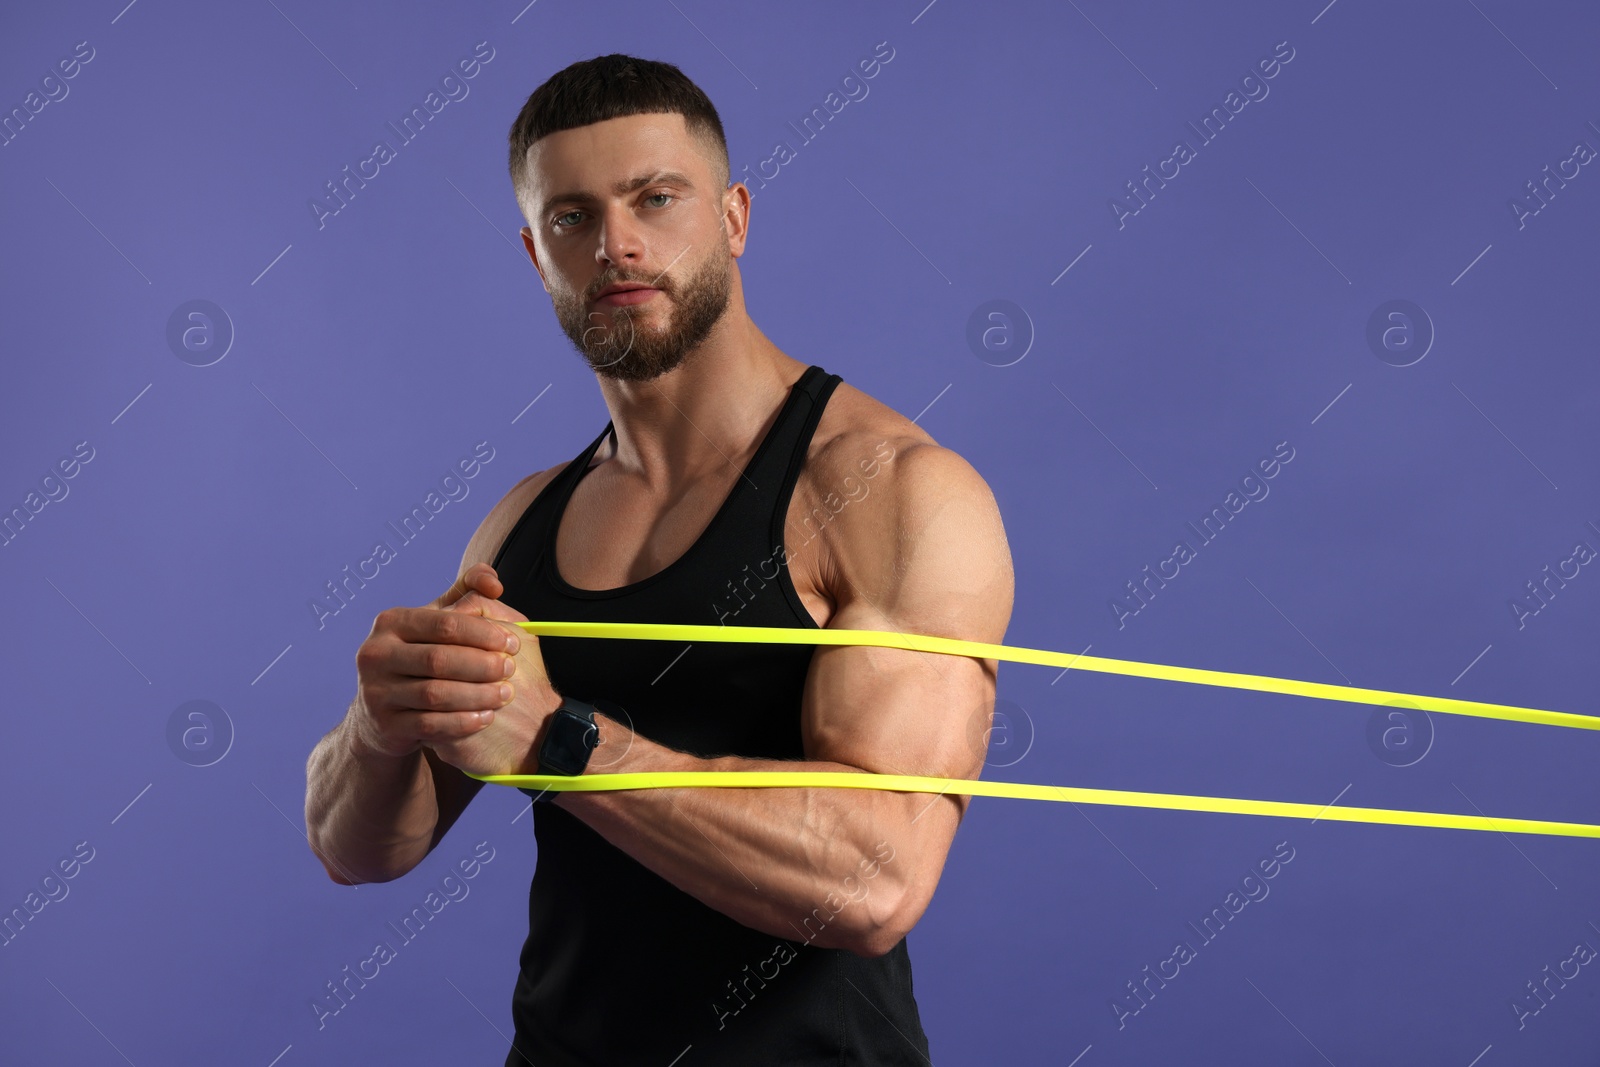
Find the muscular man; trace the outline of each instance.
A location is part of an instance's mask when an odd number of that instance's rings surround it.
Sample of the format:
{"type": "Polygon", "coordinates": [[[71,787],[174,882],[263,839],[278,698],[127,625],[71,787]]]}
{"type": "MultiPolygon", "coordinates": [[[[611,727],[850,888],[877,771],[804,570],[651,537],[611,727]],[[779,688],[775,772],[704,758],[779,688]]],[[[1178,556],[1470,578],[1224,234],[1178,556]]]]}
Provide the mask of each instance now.
{"type": "MultiPolygon", "coordinates": [[[[747,315],[738,263],[748,236],[751,193],[730,178],[722,125],[708,98],[674,66],[615,54],[569,65],[532,94],[510,130],[512,182],[529,225],[520,232],[562,327],[591,368],[612,419],[576,458],[523,478],[493,507],[467,545],[455,584],[429,606],[383,610],[357,654],[358,695],[309,757],[306,814],[312,846],[336,883],[395,880],[427,856],[483,785],[470,774],[551,773],[547,743],[559,707],[594,716],[581,772],[808,770],[978,777],[993,709],[997,661],[879,648],[534,637],[510,624],[517,620],[584,620],[879,629],[1001,643],[1014,600],[1011,562],[995,499],[971,466],[900,414],[823,370],[783,354],[747,315]]],[[[538,856],[513,1007],[511,1065],[924,1064],[929,1052],[913,994],[906,935],[928,907],[968,797],[878,790],[713,787],[590,792],[530,791],[538,856]]]]}

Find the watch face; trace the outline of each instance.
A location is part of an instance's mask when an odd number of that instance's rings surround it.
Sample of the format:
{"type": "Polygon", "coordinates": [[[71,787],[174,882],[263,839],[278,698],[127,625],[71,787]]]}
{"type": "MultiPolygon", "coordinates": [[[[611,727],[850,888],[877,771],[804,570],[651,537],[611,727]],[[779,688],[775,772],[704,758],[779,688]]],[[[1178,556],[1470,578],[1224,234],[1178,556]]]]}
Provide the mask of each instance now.
{"type": "Polygon", "coordinates": [[[596,724],[565,708],[560,708],[552,718],[550,729],[542,755],[547,774],[578,775],[586,768],[590,753],[597,743],[598,728],[596,724]]]}

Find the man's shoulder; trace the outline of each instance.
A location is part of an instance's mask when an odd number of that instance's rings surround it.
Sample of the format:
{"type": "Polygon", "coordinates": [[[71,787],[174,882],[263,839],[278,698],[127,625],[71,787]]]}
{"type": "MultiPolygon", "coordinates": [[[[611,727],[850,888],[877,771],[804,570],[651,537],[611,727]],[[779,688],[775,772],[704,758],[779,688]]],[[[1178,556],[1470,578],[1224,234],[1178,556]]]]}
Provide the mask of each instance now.
{"type": "Polygon", "coordinates": [[[831,602],[839,625],[884,629],[885,620],[902,627],[984,641],[1000,641],[1008,622],[1014,595],[1012,561],[998,501],[982,475],[959,453],[938,443],[916,423],[858,390],[852,390],[814,454],[816,464],[787,532],[815,569],[819,593],[831,602]]]}
{"type": "Polygon", "coordinates": [[[979,473],[958,453],[941,445],[916,422],[847,382],[841,382],[832,394],[817,427],[806,463],[808,489],[815,495],[824,497],[831,492],[848,500],[863,494],[862,482],[880,482],[880,475],[891,473],[893,477],[871,486],[871,490],[893,486],[895,495],[903,495],[909,500],[923,496],[988,490],[979,473]]]}
{"type": "Polygon", "coordinates": [[[545,469],[528,474],[512,486],[491,508],[482,520],[467,544],[458,573],[463,572],[477,562],[492,563],[517,522],[537,497],[571,460],[570,458],[545,469]]]}
{"type": "Polygon", "coordinates": [[[899,572],[917,552],[933,555],[937,538],[947,558],[970,552],[976,557],[1008,557],[1000,511],[988,483],[961,454],[942,445],[909,418],[858,389],[839,384],[822,414],[789,515],[790,550],[813,549],[819,587],[836,602],[855,581],[876,584],[899,572]]]}

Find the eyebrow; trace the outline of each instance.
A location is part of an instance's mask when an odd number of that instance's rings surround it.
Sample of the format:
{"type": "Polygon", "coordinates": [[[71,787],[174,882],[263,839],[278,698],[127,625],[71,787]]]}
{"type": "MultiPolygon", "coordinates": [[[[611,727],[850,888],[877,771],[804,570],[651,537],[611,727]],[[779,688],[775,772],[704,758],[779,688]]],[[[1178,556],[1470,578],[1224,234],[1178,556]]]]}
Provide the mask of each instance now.
{"type": "MultiPolygon", "coordinates": [[[[661,170],[648,174],[620,180],[612,185],[612,193],[617,196],[622,196],[645,186],[658,183],[666,183],[693,188],[693,182],[681,172],[666,170],[661,170]]],[[[596,199],[592,194],[580,191],[574,191],[554,195],[546,199],[540,215],[546,217],[556,206],[571,203],[591,203],[596,199]]]]}

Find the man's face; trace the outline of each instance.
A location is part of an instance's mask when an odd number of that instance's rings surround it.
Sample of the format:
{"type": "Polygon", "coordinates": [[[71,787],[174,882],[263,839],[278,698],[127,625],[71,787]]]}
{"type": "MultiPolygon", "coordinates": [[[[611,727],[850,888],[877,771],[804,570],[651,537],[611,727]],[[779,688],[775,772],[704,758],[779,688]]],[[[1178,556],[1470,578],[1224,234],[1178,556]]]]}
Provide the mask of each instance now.
{"type": "Polygon", "coordinates": [[[681,114],[627,116],[545,136],[529,150],[531,211],[537,212],[530,227],[542,276],[561,327],[593,371],[616,380],[647,381],[679,366],[722,318],[730,298],[732,257],[722,213],[723,197],[710,165],[687,132],[681,114]],[[600,299],[601,290],[618,283],[635,283],[657,290],[641,299],[600,299]],[[617,185],[638,178],[655,179],[619,192],[617,185]]]}

